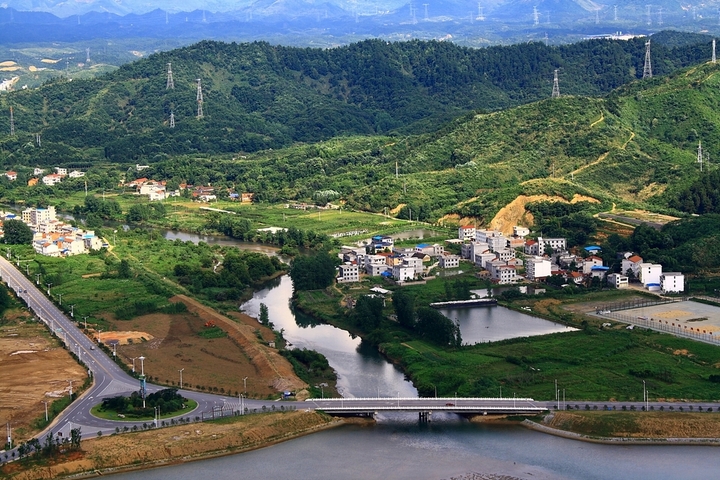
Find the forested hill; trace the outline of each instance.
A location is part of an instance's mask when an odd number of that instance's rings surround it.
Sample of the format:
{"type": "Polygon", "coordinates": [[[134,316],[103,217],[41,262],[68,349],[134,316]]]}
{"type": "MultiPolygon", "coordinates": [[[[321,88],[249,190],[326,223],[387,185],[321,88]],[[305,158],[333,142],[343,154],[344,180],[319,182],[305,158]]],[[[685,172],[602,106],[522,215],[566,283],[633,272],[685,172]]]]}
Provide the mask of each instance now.
{"type": "MultiPolygon", "coordinates": [[[[550,96],[554,69],[559,69],[561,93],[566,94],[600,96],[637,78],[642,73],[645,39],[626,41],[592,40],[569,45],[549,47],[539,43],[471,50],[446,42],[415,41],[395,43],[373,40],[328,50],[274,46],[266,43],[230,44],[206,41],[178,50],[153,55],[93,81],[58,79],[36,90],[15,92],[0,97],[2,112],[14,107],[16,136],[10,138],[8,114],[0,117],[0,160],[7,165],[78,164],[107,159],[117,162],[155,162],[176,154],[195,153],[250,152],[352,134],[429,132],[444,122],[473,110],[495,110],[531,102],[550,96]],[[196,119],[196,81],[202,79],[204,119],[196,119]],[[175,89],[166,89],[167,63],[172,63],[175,89]],[[41,133],[42,148],[32,147],[36,134],[41,133]],[[169,128],[170,113],[175,115],[176,128],[169,128]]],[[[667,74],[679,68],[710,59],[710,39],[694,36],[691,42],[681,40],[683,34],[657,33],[653,45],[653,67],[655,75],[667,74]]]]}

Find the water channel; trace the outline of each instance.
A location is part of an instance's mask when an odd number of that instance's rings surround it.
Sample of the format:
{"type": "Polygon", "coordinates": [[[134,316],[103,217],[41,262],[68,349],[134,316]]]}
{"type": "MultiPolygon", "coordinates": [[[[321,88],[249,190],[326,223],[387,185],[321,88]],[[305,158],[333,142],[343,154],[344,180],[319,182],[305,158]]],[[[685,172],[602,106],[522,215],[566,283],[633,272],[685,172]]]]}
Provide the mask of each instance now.
{"type": "MultiPolygon", "coordinates": [[[[369,427],[345,426],[251,452],[154,470],[127,473],[113,477],[125,480],[151,480],[169,478],[198,478],[211,474],[215,480],[231,479],[302,478],[404,479],[497,478],[489,475],[506,475],[511,478],[556,479],[697,479],[714,478],[720,465],[720,456],[716,447],[654,446],[611,446],[591,444],[554,437],[524,429],[518,426],[474,424],[453,415],[435,415],[429,424],[419,424],[414,414],[381,415],[376,425],[369,427]]],[[[324,354],[338,374],[338,389],[345,397],[374,396],[416,396],[417,391],[401,372],[381,357],[376,350],[344,331],[328,325],[316,325],[304,318],[296,318],[288,303],[293,289],[291,280],[285,276],[270,283],[241,308],[251,315],[258,315],[260,303],[267,304],[271,321],[295,347],[314,349],[324,354]]],[[[271,254],[276,251],[271,247],[176,232],[164,232],[166,238],[246,246],[271,254]]],[[[495,307],[484,312],[489,323],[515,324],[531,316],[495,307]]],[[[472,321],[470,313],[454,310],[448,315],[459,314],[462,329],[469,329],[472,321]]],[[[463,336],[474,338],[471,330],[463,330],[463,336]]],[[[528,335],[535,326],[521,327],[528,335]]]]}

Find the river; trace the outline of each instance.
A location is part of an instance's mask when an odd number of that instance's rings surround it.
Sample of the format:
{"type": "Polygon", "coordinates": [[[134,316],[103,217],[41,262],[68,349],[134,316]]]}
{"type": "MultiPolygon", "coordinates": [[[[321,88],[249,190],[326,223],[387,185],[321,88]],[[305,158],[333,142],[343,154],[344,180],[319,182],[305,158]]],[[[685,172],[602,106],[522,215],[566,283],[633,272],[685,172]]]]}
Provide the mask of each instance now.
{"type": "MultiPolygon", "coordinates": [[[[199,478],[210,475],[217,480],[242,478],[247,479],[288,478],[334,479],[339,478],[364,479],[470,479],[489,478],[493,474],[516,478],[549,479],[714,479],[720,464],[717,447],[653,446],[612,446],[591,444],[555,437],[525,429],[519,426],[474,424],[452,414],[435,414],[430,424],[419,424],[415,414],[379,415],[376,426],[344,426],[251,452],[159,469],[120,474],[113,478],[127,480],[150,480],[170,478],[199,478]]],[[[293,290],[291,280],[286,275],[270,283],[241,308],[251,315],[258,315],[260,303],[268,305],[270,319],[277,329],[283,329],[285,338],[296,347],[314,349],[324,354],[338,374],[338,390],[346,397],[375,396],[415,396],[418,392],[399,370],[382,358],[376,350],[344,331],[329,325],[314,325],[306,318],[296,318],[288,303],[293,290]]],[[[496,307],[485,311],[497,323],[513,323],[530,316],[496,307]],[[514,317],[504,317],[509,311],[514,317]]],[[[178,234],[181,240],[218,242],[191,234],[178,234]]],[[[256,245],[270,253],[276,251],[271,247],[256,245]]],[[[246,244],[222,239],[243,248],[246,244]]]]}

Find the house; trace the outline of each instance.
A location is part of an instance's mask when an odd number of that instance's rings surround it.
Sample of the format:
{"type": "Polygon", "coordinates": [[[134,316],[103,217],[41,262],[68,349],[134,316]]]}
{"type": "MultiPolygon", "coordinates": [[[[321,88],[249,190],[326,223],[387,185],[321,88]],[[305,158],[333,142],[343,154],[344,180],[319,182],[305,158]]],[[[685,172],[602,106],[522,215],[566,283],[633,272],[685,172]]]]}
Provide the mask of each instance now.
{"type": "Polygon", "coordinates": [[[593,255],[584,259],[582,263],[582,270],[585,275],[589,275],[594,267],[603,266],[603,260],[599,257],[593,255]]]}
{"type": "Polygon", "coordinates": [[[217,201],[217,196],[213,194],[202,194],[204,195],[200,195],[197,197],[199,201],[208,203],[212,201],[217,201]]]}
{"type": "Polygon", "coordinates": [[[527,255],[540,256],[540,249],[539,244],[537,241],[533,240],[526,240],[524,246],[524,253],[527,255]]]}
{"type": "Polygon", "coordinates": [[[22,221],[27,224],[36,226],[44,223],[48,223],[56,220],[56,214],[54,205],[47,208],[29,208],[22,211],[21,216],[22,221]]]}
{"type": "Polygon", "coordinates": [[[514,226],[513,229],[513,235],[514,237],[523,238],[529,235],[530,231],[528,228],[519,226],[514,226]]]}
{"type": "Polygon", "coordinates": [[[524,238],[518,237],[512,237],[507,239],[507,246],[512,249],[514,250],[519,248],[523,248],[525,244],[525,242],[524,238]]]}
{"type": "Polygon", "coordinates": [[[461,256],[462,258],[474,260],[476,254],[489,250],[488,244],[475,241],[472,241],[468,243],[463,243],[461,246],[461,256]]]}
{"type": "Polygon", "coordinates": [[[350,263],[346,263],[339,266],[339,274],[337,279],[337,283],[341,283],[358,282],[360,278],[359,266],[356,264],[350,263]]]}
{"type": "Polygon", "coordinates": [[[460,257],[459,255],[445,254],[439,257],[439,268],[455,268],[459,267],[460,257]]]}
{"type": "Polygon", "coordinates": [[[9,171],[5,173],[5,176],[11,181],[13,181],[17,179],[17,172],[13,171],[9,171]]]}
{"type": "Polygon", "coordinates": [[[609,270],[609,267],[603,266],[593,266],[590,272],[590,277],[593,278],[598,278],[602,280],[607,274],[609,270]]]}
{"type": "Polygon", "coordinates": [[[55,167],[56,174],[64,176],[67,176],[68,173],[67,168],[57,167],[55,167]]]}
{"type": "Polygon", "coordinates": [[[536,281],[545,279],[551,275],[551,263],[549,259],[538,257],[534,257],[526,259],[526,275],[528,280],[536,281]]]}
{"type": "Polygon", "coordinates": [[[584,250],[590,254],[592,255],[596,255],[597,253],[601,251],[601,247],[595,245],[591,245],[591,246],[584,247],[584,250]]]}
{"type": "Polygon", "coordinates": [[[430,256],[438,256],[444,254],[444,246],[437,244],[432,245],[423,243],[416,246],[414,250],[418,253],[421,253],[430,256]]]}
{"type": "Polygon", "coordinates": [[[496,236],[503,235],[499,231],[495,230],[484,230],[478,229],[476,231],[475,240],[479,242],[485,243],[489,243],[488,239],[496,236]]]}
{"type": "Polygon", "coordinates": [[[538,237],[538,255],[545,255],[546,251],[550,249],[554,252],[565,251],[566,249],[566,238],[548,238],[538,237]]]}
{"type": "Polygon", "coordinates": [[[150,168],[150,166],[148,165],[144,165],[136,164],[136,171],[138,171],[138,172],[148,168],[150,168]]]}
{"type": "Polygon", "coordinates": [[[27,183],[28,186],[36,186],[39,181],[39,179],[34,177],[32,178],[30,178],[27,183]]]}
{"type": "Polygon", "coordinates": [[[631,256],[624,258],[621,263],[621,273],[627,275],[631,271],[636,279],[639,277],[639,271],[640,265],[644,262],[641,256],[635,255],[631,255],[631,256]]]}
{"type": "Polygon", "coordinates": [[[412,256],[413,257],[406,257],[403,261],[403,265],[414,269],[414,277],[419,277],[423,275],[424,269],[422,260],[416,257],[412,256]]]}
{"type": "Polygon", "coordinates": [[[662,265],[659,264],[643,263],[639,265],[637,277],[640,281],[646,288],[650,288],[650,284],[660,286],[660,278],[662,274],[662,265]]]}
{"type": "Polygon", "coordinates": [[[491,276],[491,280],[499,284],[511,284],[517,281],[516,267],[512,265],[509,265],[499,260],[494,261],[489,263],[490,268],[489,269],[491,276]]]}
{"type": "Polygon", "coordinates": [[[475,254],[474,258],[474,262],[475,266],[489,270],[487,263],[497,259],[496,254],[487,250],[480,253],[475,254]]]}
{"type": "Polygon", "coordinates": [[[607,276],[608,283],[618,289],[628,288],[629,283],[629,278],[625,275],[617,273],[614,273],[607,276]]]}
{"type": "Polygon", "coordinates": [[[37,176],[42,175],[45,171],[46,170],[36,167],[35,166],[33,173],[33,175],[37,176]]]}
{"type": "Polygon", "coordinates": [[[406,263],[401,264],[392,266],[392,275],[397,281],[401,282],[414,280],[416,276],[416,272],[414,267],[406,263]]]}
{"type": "Polygon", "coordinates": [[[684,275],[679,272],[665,272],[660,277],[660,288],[663,293],[680,293],[684,292],[684,275]]]}
{"type": "Polygon", "coordinates": [[[141,186],[150,180],[147,179],[149,178],[142,177],[144,178],[139,178],[132,181],[127,184],[128,187],[132,188],[136,188],[141,186]]]}
{"type": "Polygon", "coordinates": [[[366,273],[371,276],[378,276],[384,271],[388,270],[387,262],[385,257],[380,255],[366,255],[365,258],[364,268],[366,273]]]}
{"type": "Polygon", "coordinates": [[[492,252],[495,254],[496,258],[505,262],[515,258],[515,252],[516,251],[505,248],[501,249],[495,250],[492,252]]]}
{"type": "Polygon", "coordinates": [[[391,250],[394,246],[394,240],[392,237],[385,235],[377,235],[372,237],[371,242],[371,246],[377,251],[381,251],[387,249],[391,250]]]}
{"type": "Polygon", "coordinates": [[[64,177],[64,175],[60,174],[50,174],[48,175],[47,175],[42,178],[42,182],[46,185],[51,186],[55,185],[61,182],[64,177]]]}
{"type": "Polygon", "coordinates": [[[242,193],[241,196],[241,202],[244,203],[249,203],[253,201],[254,199],[254,193],[242,193]]]}
{"type": "Polygon", "coordinates": [[[498,234],[491,237],[487,237],[487,243],[491,251],[496,252],[507,247],[508,242],[507,237],[501,234],[498,234]]]}
{"type": "Polygon", "coordinates": [[[85,176],[85,172],[74,170],[75,171],[71,171],[68,175],[69,178],[80,178],[85,176]]]}
{"type": "Polygon", "coordinates": [[[471,240],[471,241],[475,239],[476,229],[474,226],[466,225],[458,227],[458,239],[465,241],[466,240],[471,240]]]}
{"type": "Polygon", "coordinates": [[[566,276],[566,280],[569,282],[573,282],[575,284],[582,284],[584,280],[584,276],[581,272],[568,272],[566,276]]]}

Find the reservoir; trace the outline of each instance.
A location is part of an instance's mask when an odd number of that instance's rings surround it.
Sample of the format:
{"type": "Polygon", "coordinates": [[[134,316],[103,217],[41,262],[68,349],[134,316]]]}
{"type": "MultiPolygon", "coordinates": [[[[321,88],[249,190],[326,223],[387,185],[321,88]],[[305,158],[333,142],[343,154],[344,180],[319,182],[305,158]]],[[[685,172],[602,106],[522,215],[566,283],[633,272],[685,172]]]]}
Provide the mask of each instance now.
{"type": "Polygon", "coordinates": [[[445,316],[459,323],[462,337],[463,344],[483,343],[521,337],[526,337],[554,333],[575,331],[575,329],[564,325],[526,314],[500,306],[477,306],[468,308],[444,308],[439,310],[445,316]]]}

